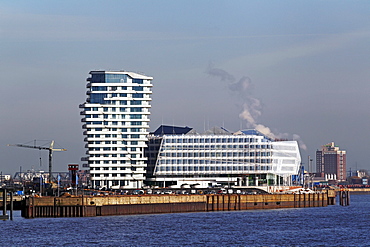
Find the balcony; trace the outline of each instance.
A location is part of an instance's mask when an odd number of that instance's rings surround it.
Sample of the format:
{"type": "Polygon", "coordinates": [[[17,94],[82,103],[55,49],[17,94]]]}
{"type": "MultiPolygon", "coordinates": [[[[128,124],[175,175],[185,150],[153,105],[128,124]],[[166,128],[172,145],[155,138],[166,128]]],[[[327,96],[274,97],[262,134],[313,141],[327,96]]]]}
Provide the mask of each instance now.
{"type": "Polygon", "coordinates": [[[81,121],[82,122],[86,122],[86,118],[82,118],[81,121]]]}
{"type": "Polygon", "coordinates": [[[85,104],[81,104],[80,103],[79,108],[85,108],[85,104]]]}
{"type": "Polygon", "coordinates": [[[86,88],[90,88],[91,87],[91,83],[87,83],[86,86],[86,88]]]}

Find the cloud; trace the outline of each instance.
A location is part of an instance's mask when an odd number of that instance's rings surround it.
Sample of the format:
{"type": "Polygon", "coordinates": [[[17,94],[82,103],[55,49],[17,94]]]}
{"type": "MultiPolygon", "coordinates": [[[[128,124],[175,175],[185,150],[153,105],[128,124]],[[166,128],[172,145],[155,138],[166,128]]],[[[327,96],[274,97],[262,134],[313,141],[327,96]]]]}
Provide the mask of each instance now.
{"type": "Polygon", "coordinates": [[[286,38],[291,37],[296,39],[289,40],[295,42],[295,44],[290,43],[283,47],[279,46],[274,50],[252,54],[245,55],[237,57],[228,61],[226,66],[229,67],[240,70],[245,69],[243,67],[247,64],[256,69],[270,67],[288,60],[297,59],[315,55],[329,52],[335,50],[342,49],[351,43],[360,39],[369,38],[370,34],[369,30],[356,30],[352,32],[342,33],[310,34],[303,34],[293,35],[291,34],[270,36],[268,35],[258,37],[261,38],[286,38]]]}

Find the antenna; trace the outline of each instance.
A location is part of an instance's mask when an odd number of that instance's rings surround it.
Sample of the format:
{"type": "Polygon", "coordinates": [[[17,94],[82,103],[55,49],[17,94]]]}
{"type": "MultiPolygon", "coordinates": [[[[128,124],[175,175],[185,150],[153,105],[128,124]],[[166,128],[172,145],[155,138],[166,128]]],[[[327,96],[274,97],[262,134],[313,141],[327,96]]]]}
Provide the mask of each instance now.
{"type": "Polygon", "coordinates": [[[206,130],[206,121],[204,117],[204,127],[203,125],[204,129],[203,132],[207,131],[206,130]]]}
{"type": "Polygon", "coordinates": [[[173,135],[175,135],[175,128],[174,124],[174,120],[173,118],[173,123],[172,127],[173,131],[173,135]]]}

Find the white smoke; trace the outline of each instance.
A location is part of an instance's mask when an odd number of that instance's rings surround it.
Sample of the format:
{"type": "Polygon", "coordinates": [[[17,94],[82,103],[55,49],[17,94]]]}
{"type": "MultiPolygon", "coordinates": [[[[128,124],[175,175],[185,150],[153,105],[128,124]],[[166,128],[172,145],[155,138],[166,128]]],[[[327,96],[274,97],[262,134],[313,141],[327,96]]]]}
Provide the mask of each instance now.
{"type": "MultiPolygon", "coordinates": [[[[224,70],[218,68],[214,68],[211,64],[207,70],[207,74],[219,78],[220,80],[228,83],[228,88],[235,94],[236,94],[238,99],[242,101],[241,108],[243,109],[239,115],[240,118],[246,121],[246,126],[249,128],[253,128],[269,137],[273,139],[288,139],[289,134],[285,133],[274,134],[269,127],[263,125],[257,122],[258,117],[262,116],[262,105],[260,100],[252,96],[252,92],[253,86],[249,77],[243,76],[237,83],[235,77],[224,70]]],[[[294,134],[293,139],[298,141],[302,149],[306,150],[307,148],[298,135],[294,134]]]]}

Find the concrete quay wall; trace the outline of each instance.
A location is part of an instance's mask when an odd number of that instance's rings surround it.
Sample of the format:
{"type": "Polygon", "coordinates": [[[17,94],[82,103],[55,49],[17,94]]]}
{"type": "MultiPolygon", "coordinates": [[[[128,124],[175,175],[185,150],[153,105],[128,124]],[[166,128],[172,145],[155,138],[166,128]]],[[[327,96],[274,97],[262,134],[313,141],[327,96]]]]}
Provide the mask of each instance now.
{"type": "Polygon", "coordinates": [[[88,196],[72,197],[30,197],[25,199],[22,210],[22,216],[26,218],[47,217],[86,217],[135,214],[169,213],[190,212],[222,211],[239,210],[264,209],[289,208],[314,207],[322,207],[335,204],[335,193],[327,192],[307,194],[270,194],[252,195],[230,194],[202,195],[133,195],[92,197],[88,196]]]}

